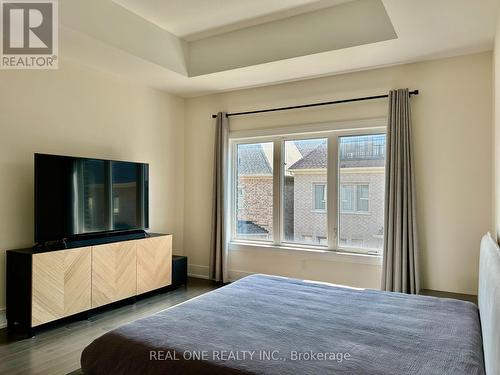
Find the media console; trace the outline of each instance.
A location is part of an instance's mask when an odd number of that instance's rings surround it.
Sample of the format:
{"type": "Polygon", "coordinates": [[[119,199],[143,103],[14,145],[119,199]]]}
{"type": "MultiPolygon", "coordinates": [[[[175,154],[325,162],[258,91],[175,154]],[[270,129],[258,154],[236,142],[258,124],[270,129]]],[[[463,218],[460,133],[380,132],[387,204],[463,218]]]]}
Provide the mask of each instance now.
{"type": "Polygon", "coordinates": [[[90,245],[50,251],[42,251],[31,248],[7,251],[7,323],[10,330],[21,330],[31,335],[32,329],[60,319],[84,312],[151,291],[172,285],[172,236],[163,234],[150,234],[147,238],[126,240],[107,239],[107,243],[90,245]]]}

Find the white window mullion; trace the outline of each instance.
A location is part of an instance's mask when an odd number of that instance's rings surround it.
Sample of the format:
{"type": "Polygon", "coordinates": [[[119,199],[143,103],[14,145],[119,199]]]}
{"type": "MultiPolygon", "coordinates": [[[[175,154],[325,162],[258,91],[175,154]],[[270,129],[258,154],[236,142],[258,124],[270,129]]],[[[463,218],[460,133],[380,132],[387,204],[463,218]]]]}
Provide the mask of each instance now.
{"type": "Polygon", "coordinates": [[[236,202],[237,196],[237,148],[238,144],[232,142],[230,143],[231,155],[229,169],[228,178],[230,182],[229,187],[229,192],[231,219],[231,239],[235,239],[237,236],[237,206],[236,202]]]}
{"type": "Polygon", "coordinates": [[[282,140],[274,140],[273,153],[273,243],[277,245],[281,244],[282,232],[281,218],[282,208],[282,172],[283,168],[282,151],[282,140]]]}
{"type": "Polygon", "coordinates": [[[328,242],[328,248],[335,251],[338,247],[337,243],[338,227],[338,217],[337,213],[338,199],[338,154],[338,135],[333,134],[328,137],[328,156],[327,179],[327,208],[328,242]]]}

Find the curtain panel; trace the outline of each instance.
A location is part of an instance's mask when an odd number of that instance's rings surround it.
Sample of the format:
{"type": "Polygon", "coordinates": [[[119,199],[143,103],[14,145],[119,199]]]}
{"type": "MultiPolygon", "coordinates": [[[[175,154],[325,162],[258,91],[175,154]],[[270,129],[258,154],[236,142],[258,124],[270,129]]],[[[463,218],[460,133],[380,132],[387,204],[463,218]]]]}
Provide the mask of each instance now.
{"type": "Polygon", "coordinates": [[[417,233],[416,212],[415,170],[414,166],[412,140],[410,100],[408,88],[389,91],[389,113],[387,133],[387,153],[386,164],[384,244],[382,278],[382,290],[414,294],[418,294],[420,290],[419,263],[418,259],[419,253],[417,233]]]}
{"type": "Polygon", "coordinates": [[[228,206],[227,193],[228,139],[229,127],[228,119],[225,112],[219,112],[216,119],[214,158],[213,191],[212,223],[210,265],[209,274],[210,279],[220,282],[228,282],[227,257],[227,253],[228,233],[226,229],[227,225],[227,204],[228,206]]]}

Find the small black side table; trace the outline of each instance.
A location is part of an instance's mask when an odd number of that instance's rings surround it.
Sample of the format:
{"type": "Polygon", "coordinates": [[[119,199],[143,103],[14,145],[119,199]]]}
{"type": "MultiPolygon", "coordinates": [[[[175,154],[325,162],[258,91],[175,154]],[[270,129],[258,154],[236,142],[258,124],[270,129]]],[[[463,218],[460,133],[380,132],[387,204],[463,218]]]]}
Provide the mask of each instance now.
{"type": "Polygon", "coordinates": [[[176,287],[187,284],[187,256],[183,256],[173,255],[172,258],[172,287],[176,287]]]}

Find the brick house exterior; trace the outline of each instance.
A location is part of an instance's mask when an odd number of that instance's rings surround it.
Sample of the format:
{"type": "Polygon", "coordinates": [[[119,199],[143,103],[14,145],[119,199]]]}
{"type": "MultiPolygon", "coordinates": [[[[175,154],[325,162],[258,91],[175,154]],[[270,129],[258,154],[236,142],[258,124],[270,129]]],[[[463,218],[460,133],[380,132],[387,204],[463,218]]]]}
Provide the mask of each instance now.
{"type": "Polygon", "coordinates": [[[272,143],[266,144],[246,144],[238,145],[237,158],[237,195],[236,199],[237,221],[237,237],[243,239],[272,239],[273,197],[273,181],[272,158],[272,143]]]}
{"type": "Polygon", "coordinates": [[[315,210],[314,205],[314,185],[322,183],[326,184],[326,169],[320,170],[296,170],[293,172],[294,182],[294,195],[293,199],[294,203],[293,218],[293,233],[287,233],[286,239],[290,241],[320,244],[326,244],[327,232],[327,216],[326,211],[315,210]]]}
{"type": "Polygon", "coordinates": [[[347,246],[377,249],[382,249],[383,243],[384,211],[384,194],[385,188],[384,167],[373,167],[369,168],[341,168],[340,173],[340,185],[350,184],[368,184],[369,187],[368,212],[348,212],[340,211],[339,230],[339,240],[341,246],[347,246]]]}
{"type": "Polygon", "coordinates": [[[273,197],[272,195],[273,187],[273,182],[272,175],[265,175],[255,176],[240,176],[238,183],[237,212],[238,221],[247,223],[245,227],[246,235],[255,238],[265,239],[272,238],[273,197]],[[253,226],[249,229],[249,221],[264,230],[260,232],[257,227],[253,226]]]}

